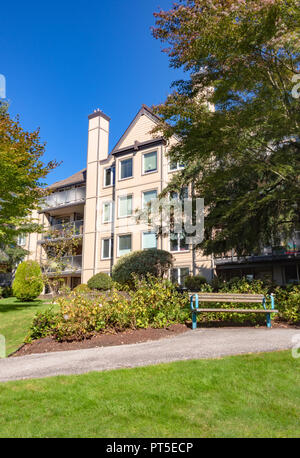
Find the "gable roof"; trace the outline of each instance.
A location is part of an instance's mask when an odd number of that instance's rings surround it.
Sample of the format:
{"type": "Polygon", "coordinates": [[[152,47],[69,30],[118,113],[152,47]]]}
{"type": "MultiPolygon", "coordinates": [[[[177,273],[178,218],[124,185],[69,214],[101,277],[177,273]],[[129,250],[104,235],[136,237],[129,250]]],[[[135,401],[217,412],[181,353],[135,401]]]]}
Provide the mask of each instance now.
{"type": "Polygon", "coordinates": [[[141,116],[145,115],[155,123],[157,124],[160,120],[159,116],[156,115],[151,108],[150,109],[147,105],[143,104],[141,108],[133,120],[123,134],[114,147],[111,152],[111,154],[114,154],[119,148],[119,147],[125,139],[130,131],[138,121],[139,120],[141,116]]]}
{"type": "Polygon", "coordinates": [[[56,182],[48,187],[48,189],[55,189],[69,186],[86,182],[86,168],[78,172],[63,180],[56,182]]]}

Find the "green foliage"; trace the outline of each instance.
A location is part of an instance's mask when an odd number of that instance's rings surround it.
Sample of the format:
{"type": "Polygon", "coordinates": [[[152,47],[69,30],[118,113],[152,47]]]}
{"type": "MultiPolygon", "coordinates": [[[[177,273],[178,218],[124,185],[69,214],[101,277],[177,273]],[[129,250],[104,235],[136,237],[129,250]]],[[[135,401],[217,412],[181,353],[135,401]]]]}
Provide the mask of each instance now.
{"type": "Polygon", "coordinates": [[[186,81],[179,81],[174,91],[156,111],[162,116],[156,132],[161,131],[166,139],[176,134],[181,140],[170,149],[170,159],[186,164],[186,168],[175,175],[166,192],[193,183],[196,198],[205,196],[205,237],[201,247],[206,254],[214,253],[222,255],[233,249],[240,255],[260,252],[262,246],[273,246],[289,238],[299,223],[299,208],[300,142],[299,135],[300,113],[299,107],[300,99],[292,95],[292,89],[296,87],[295,77],[300,73],[300,45],[299,32],[300,12],[298,0],[254,0],[248,1],[194,0],[182,0],[179,5],[174,5],[170,10],[157,12],[154,36],[164,42],[173,67],[183,67],[189,75],[186,81]],[[209,110],[209,106],[214,106],[216,110],[209,110]]]}
{"type": "Polygon", "coordinates": [[[204,276],[198,275],[194,276],[190,276],[186,277],[184,283],[185,287],[189,289],[189,291],[201,291],[203,285],[207,284],[207,280],[204,276]]]}
{"type": "Polygon", "coordinates": [[[69,297],[61,297],[57,299],[60,308],[55,325],[51,332],[58,340],[80,340],[91,336],[96,332],[121,331],[129,328],[133,329],[150,327],[163,328],[173,323],[182,323],[190,318],[190,312],[188,308],[188,297],[177,292],[176,287],[169,281],[149,276],[142,279],[134,278],[135,286],[134,290],[131,294],[120,292],[114,289],[108,294],[103,294],[92,298],[73,291],[69,297]]]}
{"type": "Polygon", "coordinates": [[[0,190],[1,202],[0,225],[0,242],[7,245],[15,240],[16,235],[22,233],[33,232],[37,230],[37,223],[27,216],[39,206],[40,199],[44,193],[41,180],[45,178],[49,171],[56,167],[58,163],[52,162],[44,164],[41,159],[44,153],[45,145],[40,142],[39,131],[29,132],[24,131],[20,125],[19,120],[12,120],[7,111],[0,111],[0,156],[1,160],[0,177],[0,190]]]}
{"type": "Polygon", "coordinates": [[[5,298],[12,297],[13,295],[13,291],[11,286],[7,286],[3,287],[2,297],[5,298]]]}
{"type": "Polygon", "coordinates": [[[41,311],[36,314],[31,325],[28,335],[25,339],[25,342],[28,343],[34,340],[46,337],[50,335],[56,327],[58,319],[58,315],[54,312],[52,308],[49,308],[44,311],[41,311]]]}
{"type": "Polygon", "coordinates": [[[3,296],[3,289],[4,288],[0,287],[0,298],[4,297],[3,296]]]}
{"type": "Polygon", "coordinates": [[[105,291],[111,289],[113,285],[113,283],[112,279],[108,274],[100,272],[89,279],[87,285],[89,289],[96,290],[101,290],[105,291]]]}
{"type": "Polygon", "coordinates": [[[87,284],[81,284],[77,286],[72,290],[75,291],[77,293],[87,293],[91,291],[91,290],[87,284]]]}
{"type": "Polygon", "coordinates": [[[65,295],[65,296],[69,294],[70,294],[71,290],[71,289],[66,283],[62,283],[64,284],[60,287],[59,292],[60,295],[65,295]]]}
{"type": "Polygon", "coordinates": [[[134,284],[133,275],[134,274],[140,277],[144,277],[148,274],[158,277],[163,277],[166,273],[173,263],[173,258],[170,252],[153,248],[139,251],[135,251],[126,255],[122,256],[114,266],[112,273],[112,279],[121,284],[128,284],[131,286],[134,284]]]}
{"type": "Polygon", "coordinates": [[[294,324],[296,323],[300,323],[300,285],[294,285],[296,286],[291,286],[284,288],[276,288],[274,295],[275,295],[275,302],[276,306],[279,310],[278,319],[289,322],[294,324]]]}
{"type": "Polygon", "coordinates": [[[13,284],[13,293],[16,298],[20,300],[27,301],[33,300],[39,296],[43,290],[43,284],[42,275],[40,267],[38,263],[34,261],[25,261],[18,265],[13,284]]]}

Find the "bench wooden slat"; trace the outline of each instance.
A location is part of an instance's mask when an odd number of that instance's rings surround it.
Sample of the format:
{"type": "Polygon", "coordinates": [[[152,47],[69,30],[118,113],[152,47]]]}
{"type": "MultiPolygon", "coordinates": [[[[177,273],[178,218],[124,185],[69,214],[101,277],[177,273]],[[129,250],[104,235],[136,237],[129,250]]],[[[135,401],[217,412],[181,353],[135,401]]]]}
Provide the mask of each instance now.
{"type": "Polygon", "coordinates": [[[199,309],[194,309],[193,312],[207,312],[211,313],[216,312],[220,312],[224,313],[229,312],[248,313],[278,313],[278,309],[271,309],[267,310],[263,309],[235,309],[215,308],[197,308],[199,309]]]}
{"type": "Polygon", "coordinates": [[[207,298],[203,299],[199,297],[199,303],[202,302],[224,303],[262,303],[262,299],[245,299],[247,298],[239,299],[228,298],[224,299],[218,298],[219,299],[211,298],[207,298]]]}

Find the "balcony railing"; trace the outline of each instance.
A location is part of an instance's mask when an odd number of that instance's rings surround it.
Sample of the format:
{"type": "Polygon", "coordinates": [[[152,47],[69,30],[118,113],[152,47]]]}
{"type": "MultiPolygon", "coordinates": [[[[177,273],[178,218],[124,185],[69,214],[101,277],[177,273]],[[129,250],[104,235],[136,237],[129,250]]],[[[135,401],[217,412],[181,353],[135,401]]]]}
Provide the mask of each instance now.
{"type": "Polygon", "coordinates": [[[42,234],[42,239],[43,241],[69,237],[82,236],[83,234],[83,220],[79,220],[79,221],[70,222],[70,223],[61,224],[57,224],[49,227],[47,233],[42,234]]]}
{"type": "Polygon", "coordinates": [[[65,206],[69,204],[84,202],[86,194],[86,186],[81,187],[73,188],[63,191],[53,193],[43,199],[41,206],[42,209],[59,207],[61,206],[65,206]]]}
{"type": "Polygon", "coordinates": [[[48,274],[55,273],[59,274],[62,273],[80,273],[82,268],[82,255],[78,255],[74,256],[70,256],[62,257],[59,262],[52,261],[54,262],[52,263],[50,262],[48,267],[47,267],[46,271],[48,274]]]}

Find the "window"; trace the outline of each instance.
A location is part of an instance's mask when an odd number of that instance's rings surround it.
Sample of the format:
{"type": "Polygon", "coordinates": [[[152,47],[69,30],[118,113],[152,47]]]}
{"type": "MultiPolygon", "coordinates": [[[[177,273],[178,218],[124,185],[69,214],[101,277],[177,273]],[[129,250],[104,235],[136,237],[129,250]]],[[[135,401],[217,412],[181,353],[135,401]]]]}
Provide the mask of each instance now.
{"type": "Polygon", "coordinates": [[[122,179],[128,178],[132,177],[132,158],[131,158],[120,161],[120,174],[119,178],[122,179]]]}
{"type": "Polygon", "coordinates": [[[148,153],[147,153],[143,155],[143,173],[148,173],[153,172],[157,170],[157,151],[152,152],[148,153]]]}
{"type": "Polygon", "coordinates": [[[106,187],[111,186],[115,184],[115,167],[110,167],[105,169],[104,170],[104,186],[106,187]]]}
{"type": "Polygon", "coordinates": [[[132,195],[126,195],[124,196],[120,196],[119,199],[119,212],[118,216],[121,217],[126,217],[132,215],[132,199],[133,201],[132,195]]]}
{"type": "Polygon", "coordinates": [[[147,206],[151,201],[152,200],[157,198],[157,191],[155,190],[151,190],[153,191],[149,191],[143,192],[143,195],[142,208],[146,208],[147,206]]]}
{"type": "Polygon", "coordinates": [[[103,204],[103,219],[102,217],[103,223],[111,222],[112,220],[112,215],[113,203],[111,202],[107,202],[103,204]]]}
{"type": "Polygon", "coordinates": [[[184,281],[187,276],[189,276],[189,268],[187,267],[184,267],[180,268],[175,268],[171,270],[171,279],[173,283],[178,283],[178,284],[183,286],[184,285],[184,281]]]}
{"type": "Polygon", "coordinates": [[[157,248],[157,240],[156,233],[152,232],[143,232],[142,239],[142,248],[145,249],[153,248],[157,248]]]}
{"type": "Polygon", "coordinates": [[[121,256],[127,254],[131,252],[132,246],[131,234],[127,234],[129,235],[123,235],[118,237],[118,256],[121,256]]]}
{"type": "Polygon", "coordinates": [[[19,234],[18,237],[18,245],[21,246],[25,246],[26,244],[26,235],[24,234],[19,234]]]}
{"type": "Polygon", "coordinates": [[[170,251],[173,252],[188,251],[189,249],[189,247],[187,243],[186,242],[186,238],[185,234],[181,233],[171,233],[170,236],[170,251]]]}
{"type": "Polygon", "coordinates": [[[174,161],[170,161],[169,166],[169,171],[176,171],[184,168],[185,167],[184,164],[183,164],[179,162],[174,161]]]}
{"type": "Polygon", "coordinates": [[[183,200],[188,198],[188,187],[186,186],[184,186],[179,193],[174,191],[170,193],[170,199],[173,200],[177,200],[179,199],[183,201],[183,200]]]}
{"type": "Polygon", "coordinates": [[[106,239],[103,239],[102,242],[102,259],[111,259],[113,256],[113,248],[112,239],[110,238],[106,239]]]}

